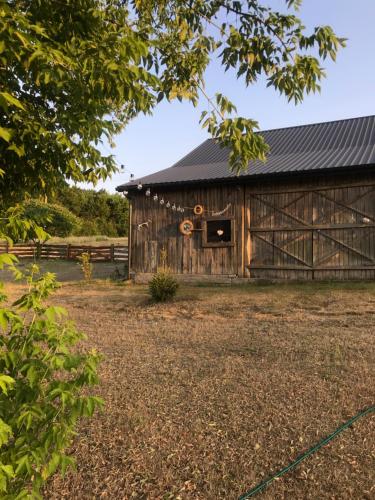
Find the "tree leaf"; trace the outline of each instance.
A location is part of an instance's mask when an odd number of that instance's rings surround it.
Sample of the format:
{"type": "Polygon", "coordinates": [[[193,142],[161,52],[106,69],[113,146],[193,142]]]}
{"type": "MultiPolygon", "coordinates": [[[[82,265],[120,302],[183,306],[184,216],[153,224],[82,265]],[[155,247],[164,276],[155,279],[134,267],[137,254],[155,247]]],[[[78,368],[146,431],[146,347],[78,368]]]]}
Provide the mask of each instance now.
{"type": "Polygon", "coordinates": [[[0,374],[0,388],[2,392],[6,395],[8,394],[8,390],[10,389],[14,386],[15,382],[15,381],[13,378],[9,376],[4,374],[0,374]]]}
{"type": "Polygon", "coordinates": [[[0,418],[0,447],[8,442],[9,439],[12,435],[12,428],[7,424],[0,418]]]}
{"type": "Polygon", "coordinates": [[[1,138],[7,142],[10,142],[11,139],[14,133],[15,132],[11,129],[10,128],[0,127],[0,138],[1,138]]]}
{"type": "Polygon", "coordinates": [[[16,98],[14,96],[7,92],[0,92],[0,96],[1,96],[6,100],[8,104],[12,105],[20,109],[25,110],[25,108],[21,102],[16,98]]]}

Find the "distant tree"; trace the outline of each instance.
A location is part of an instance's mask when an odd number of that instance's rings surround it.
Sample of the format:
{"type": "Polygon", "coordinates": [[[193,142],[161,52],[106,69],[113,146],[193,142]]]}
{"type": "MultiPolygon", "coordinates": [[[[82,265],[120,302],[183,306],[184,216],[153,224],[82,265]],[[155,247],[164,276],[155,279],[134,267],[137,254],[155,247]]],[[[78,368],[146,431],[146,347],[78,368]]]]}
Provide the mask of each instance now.
{"type": "Polygon", "coordinates": [[[54,197],[53,200],[67,208],[79,218],[82,222],[80,226],[75,232],[75,234],[88,236],[91,235],[122,236],[126,236],[128,232],[128,200],[119,194],[110,194],[104,190],[96,191],[88,189],[83,189],[67,185],[58,191],[54,197]]]}
{"type": "Polygon", "coordinates": [[[38,200],[30,200],[23,203],[22,205],[25,217],[32,220],[39,225],[44,228],[45,231],[52,236],[66,237],[70,235],[80,227],[80,221],[73,213],[63,206],[56,204],[45,203],[38,200]]]}
{"type": "Polygon", "coordinates": [[[114,223],[118,236],[127,236],[129,227],[128,228],[129,220],[129,205],[127,199],[120,195],[115,194],[113,195],[109,195],[108,203],[111,209],[111,219],[114,223]]]}
{"type": "Polygon", "coordinates": [[[111,175],[117,169],[113,155],[103,154],[98,146],[104,140],[112,144],[113,139],[131,119],[142,113],[150,113],[161,100],[186,99],[196,106],[202,96],[207,103],[207,109],[202,116],[202,125],[220,145],[230,147],[230,166],[235,172],[247,167],[250,160],[266,158],[267,147],[261,135],[254,134],[259,124],[251,118],[236,116],[235,106],[219,92],[212,98],[205,91],[205,71],[211,60],[218,59],[224,71],[229,70],[247,86],[264,76],[268,85],[295,102],[301,101],[306,93],[317,91],[324,72],[320,62],[328,57],[335,59],[338,50],[344,43],[329,26],[316,27],[310,34],[306,32],[301,20],[289,9],[297,9],[302,0],[285,0],[285,12],[281,13],[266,6],[266,0],[0,0],[0,154],[1,162],[0,193],[14,200],[24,196],[25,188],[32,195],[57,189],[65,179],[94,183],[111,175]]]}

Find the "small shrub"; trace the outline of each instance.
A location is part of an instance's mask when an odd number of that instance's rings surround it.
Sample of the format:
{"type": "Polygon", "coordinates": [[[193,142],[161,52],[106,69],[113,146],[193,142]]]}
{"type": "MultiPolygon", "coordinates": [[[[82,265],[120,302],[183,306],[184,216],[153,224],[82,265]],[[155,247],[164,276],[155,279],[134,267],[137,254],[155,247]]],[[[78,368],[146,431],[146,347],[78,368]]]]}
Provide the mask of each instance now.
{"type": "Polygon", "coordinates": [[[149,291],[152,298],[155,302],[165,302],[172,299],[176,294],[179,285],[173,276],[167,271],[159,271],[154,275],[149,284],[149,291]]]}
{"type": "Polygon", "coordinates": [[[84,276],[85,281],[90,281],[92,278],[93,266],[90,260],[90,255],[88,252],[84,252],[77,258],[80,262],[80,266],[84,276]]]}

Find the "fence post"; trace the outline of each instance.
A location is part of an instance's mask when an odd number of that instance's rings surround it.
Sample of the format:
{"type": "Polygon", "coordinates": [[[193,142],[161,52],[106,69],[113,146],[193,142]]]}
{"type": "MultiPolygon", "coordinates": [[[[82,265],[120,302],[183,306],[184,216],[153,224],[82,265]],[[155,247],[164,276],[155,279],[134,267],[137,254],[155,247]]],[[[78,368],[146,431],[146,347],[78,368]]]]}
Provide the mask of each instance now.
{"type": "Polygon", "coordinates": [[[66,247],[66,258],[68,261],[71,257],[70,246],[72,246],[68,243],[66,247]]]}
{"type": "Polygon", "coordinates": [[[111,244],[110,251],[110,258],[112,262],[115,260],[114,244],[111,244]]]}
{"type": "Polygon", "coordinates": [[[41,245],[39,241],[37,241],[35,245],[37,247],[35,248],[36,252],[35,253],[36,259],[40,259],[41,255],[41,245]]]}

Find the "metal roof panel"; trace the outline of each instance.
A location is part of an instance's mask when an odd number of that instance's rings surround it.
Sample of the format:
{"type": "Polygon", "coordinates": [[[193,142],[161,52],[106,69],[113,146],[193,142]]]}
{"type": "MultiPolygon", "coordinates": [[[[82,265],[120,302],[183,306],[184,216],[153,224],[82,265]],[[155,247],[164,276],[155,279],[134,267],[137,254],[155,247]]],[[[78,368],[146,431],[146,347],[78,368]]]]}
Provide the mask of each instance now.
{"type": "MultiPolygon", "coordinates": [[[[270,151],[265,164],[259,161],[251,162],[246,170],[239,174],[238,178],[259,175],[270,175],[280,173],[287,173],[370,165],[375,165],[375,116],[364,117],[307,125],[270,130],[259,132],[270,146],[270,151]]],[[[118,192],[133,187],[139,182],[145,185],[157,185],[231,179],[238,177],[229,170],[229,149],[220,147],[213,139],[208,139],[172,166],[168,168],[117,187],[118,192]]]]}

